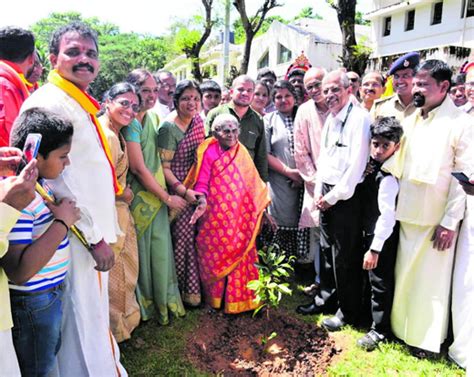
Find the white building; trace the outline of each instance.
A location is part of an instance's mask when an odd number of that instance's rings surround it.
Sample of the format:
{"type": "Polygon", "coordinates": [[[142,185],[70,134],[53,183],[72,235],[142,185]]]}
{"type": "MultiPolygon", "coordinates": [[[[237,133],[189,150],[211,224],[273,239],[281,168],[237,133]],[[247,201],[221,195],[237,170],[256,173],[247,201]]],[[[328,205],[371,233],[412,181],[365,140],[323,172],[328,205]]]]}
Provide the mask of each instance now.
{"type": "Polygon", "coordinates": [[[364,17],[372,22],[372,32],[374,67],[380,69],[386,69],[394,59],[403,54],[412,51],[419,51],[423,58],[434,58],[443,60],[453,67],[458,68],[468,59],[470,51],[474,48],[474,0],[412,0],[408,1],[392,0],[372,0],[372,8],[364,17]]]}
{"type": "MultiPolygon", "coordinates": [[[[200,52],[200,66],[202,75],[205,79],[209,78],[214,80],[220,84],[223,84],[221,79],[223,75],[222,69],[223,65],[223,58],[222,43],[200,52]]],[[[178,82],[184,79],[192,77],[191,70],[191,63],[184,53],[166,64],[163,69],[170,71],[174,74],[178,82]]],[[[233,44],[230,44],[229,49],[229,61],[230,65],[240,69],[241,51],[241,46],[233,44]]]]}
{"type": "MultiPolygon", "coordinates": [[[[268,67],[273,69],[278,77],[284,76],[290,64],[303,52],[313,66],[322,66],[329,70],[337,69],[340,65],[338,60],[342,53],[342,35],[337,21],[332,21],[309,19],[300,19],[289,25],[274,21],[266,33],[254,39],[248,70],[249,76],[256,77],[259,68],[268,67]]],[[[358,42],[364,40],[370,45],[368,38],[370,27],[356,25],[356,38],[358,42]]]]}

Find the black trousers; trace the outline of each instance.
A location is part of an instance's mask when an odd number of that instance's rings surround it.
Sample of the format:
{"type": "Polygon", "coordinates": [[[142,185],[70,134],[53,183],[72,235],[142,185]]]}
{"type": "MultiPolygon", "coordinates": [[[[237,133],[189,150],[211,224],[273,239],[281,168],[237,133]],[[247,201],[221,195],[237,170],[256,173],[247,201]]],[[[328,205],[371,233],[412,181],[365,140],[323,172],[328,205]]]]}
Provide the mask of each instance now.
{"type": "MultiPolygon", "coordinates": [[[[368,274],[370,286],[372,325],[372,329],[382,334],[389,334],[391,330],[390,318],[393,300],[394,288],[394,272],[399,236],[399,223],[397,222],[391,235],[384,244],[378,259],[377,269],[369,270],[368,274]]],[[[365,244],[364,250],[368,251],[374,235],[366,237],[364,244],[365,244]]]]}
{"type": "MultiPolygon", "coordinates": [[[[353,196],[347,200],[338,202],[327,210],[320,213],[320,237],[321,249],[320,253],[321,273],[320,293],[315,299],[316,306],[324,306],[325,311],[330,311],[336,307],[337,311],[336,315],[346,323],[358,324],[362,300],[362,280],[363,245],[361,214],[362,205],[360,197],[360,185],[358,185],[353,196]]],[[[331,185],[323,184],[322,192],[323,196],[332,189],[331,185]]]]}

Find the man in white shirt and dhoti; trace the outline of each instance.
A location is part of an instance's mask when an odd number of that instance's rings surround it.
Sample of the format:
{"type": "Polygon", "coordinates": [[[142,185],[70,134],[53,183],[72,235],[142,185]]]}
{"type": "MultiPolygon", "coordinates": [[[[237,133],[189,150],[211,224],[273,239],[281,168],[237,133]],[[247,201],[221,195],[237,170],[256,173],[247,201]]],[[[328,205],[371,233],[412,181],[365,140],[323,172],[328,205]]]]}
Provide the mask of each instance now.
{"type": "Polygon", "coordinates": [[[114,264],[114,255],[108,243],[116,242],[119,231],[115,206],[115,195],[122,191],[116,179],[107,143],[96,117],[99,107],[97,102],[85,92],[97,75],[99,68],[97,34],[85,24],[75,22],[60,28],[54,32],[50,45],[50,58],[53,69],[48,78],[48,83],[36,91],[23,105],[22,111],[34,107],[46,108],[70,120],[74,127],[71,151],[69,155],[70,163],[61,176],[50,183],[56,198],[73,197],[81,211],[81,218],[76,225],[82,232],[86,240],[91,246],[89,251],[75,236],[70,236],[71,262],[64,298],[64,308],[61,349],[58,354],[58,372],[60,376],[125,376],[126,372],[120,364],[118,347],[109,329],[108,271],[114,264]]]}
{"type": "Polygon", "coordinates": [[[400,224],[400,238],[395,269],[395,290],[391,320],[393,333],[410,346],[414,355],[423,358],[440,351],[440,346],[446,339],[448,325],[451,283],[456,233],[465,208],[465,195],[457,181],[451,175],[451,171],[465,171],[469,158],[468,145],[472,140],[472,119],[454,105],[448,94],[452,72],[445,62],[437,60],[427,60],[420,65],[413,80],[413,93],[414,103],[418,110],[403,122],[405,136],[399,153],[386,163],[383,167],[399,179],[400,187],[396,212],[396,217],[400,224]]]}

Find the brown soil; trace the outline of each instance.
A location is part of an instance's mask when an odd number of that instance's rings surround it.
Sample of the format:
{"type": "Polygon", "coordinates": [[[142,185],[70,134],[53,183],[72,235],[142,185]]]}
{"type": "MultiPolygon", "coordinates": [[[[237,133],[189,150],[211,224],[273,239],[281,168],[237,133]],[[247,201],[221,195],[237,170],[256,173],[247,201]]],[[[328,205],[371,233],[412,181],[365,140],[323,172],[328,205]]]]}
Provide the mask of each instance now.
{"type": "Polygon", "coordinates": [[[269,321],[263,316],[252,317],[251,312],[239,315],[226,315],[219,312],[204,312],[200,320],[200,326],[189,338],[187,344],[187,354],[191,363],[201,370],[225,376],[312,376],[324,374],[333,357],[338,351],[333,340],[329,338],[326,331],[313,324],[307,323],[295,318],[293,314],[280,311],[272,313],[269,321]],[[274,331],[278,335],[264,344],[264,340],[274,331]]]}

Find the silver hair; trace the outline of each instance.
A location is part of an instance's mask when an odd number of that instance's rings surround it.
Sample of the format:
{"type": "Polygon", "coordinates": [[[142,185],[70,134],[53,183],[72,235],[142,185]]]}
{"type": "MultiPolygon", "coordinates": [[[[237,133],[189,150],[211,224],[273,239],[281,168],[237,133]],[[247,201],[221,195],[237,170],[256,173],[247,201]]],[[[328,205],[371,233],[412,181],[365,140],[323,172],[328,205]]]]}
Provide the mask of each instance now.
{"type": "Polygon", "coordinates": [[[338,76],[340,84],[341,84],[343,88],[347,89],[350,85],[350,81],[346,73],[339,70],[334,70],[330,72],[323,78],[323,84],[324,84],[335,76],[338,76]]]}
{"type": "Polygon", "coordinates": [[[236,117],[231,114],[219,114],[214,120],[211,126],[211,131],[214,133],[219,131],[225,124],[229,124],[229,123],[237,127],[241,127],[240,126],[239,122],[236,117]]]}

